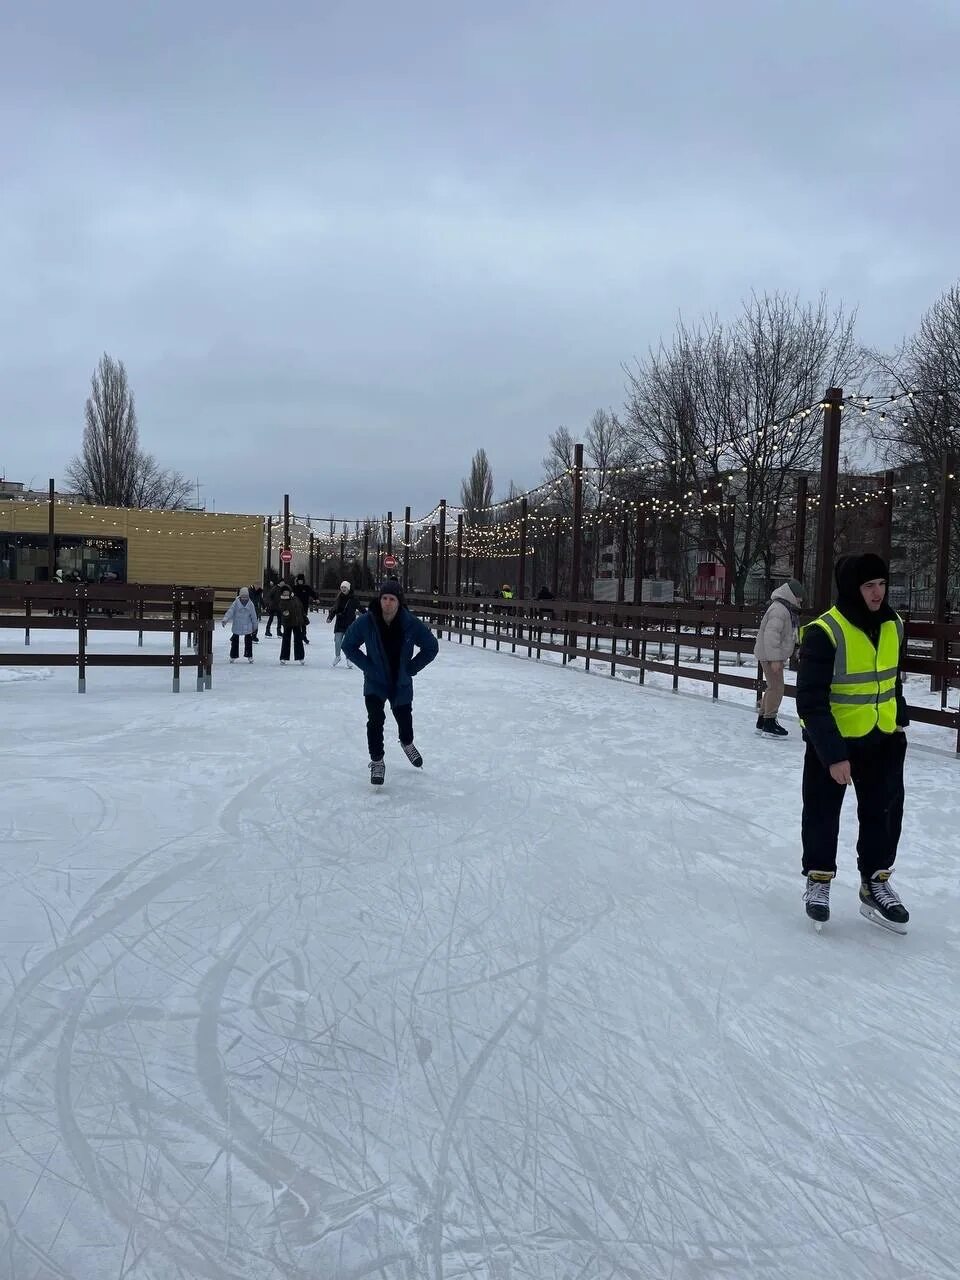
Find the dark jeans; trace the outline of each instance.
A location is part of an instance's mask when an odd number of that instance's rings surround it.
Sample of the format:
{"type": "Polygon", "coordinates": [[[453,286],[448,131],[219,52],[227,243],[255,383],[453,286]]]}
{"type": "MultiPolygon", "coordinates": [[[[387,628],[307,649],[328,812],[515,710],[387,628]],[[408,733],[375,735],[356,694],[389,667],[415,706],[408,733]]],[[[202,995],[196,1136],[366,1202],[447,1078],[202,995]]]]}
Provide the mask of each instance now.
{"type": "MultiPolygon", "coordinates": [[[[858,867],[862,877],[867,878],[876,871],[893,868],[901,832],[904,800],[903,772],[906,749],[906,736],[900,733],[889,735],[875,731],[865,738],[847,740],[852,778],[858,801],[859,836],[857,845],[858,867]]],[[[813,870],[835,872],[841,810],[847,788],[835,783],[808,742],[804,764],[802,790],[803,797],[802,830],[804,873],[813,870]]]]}
{"type": "MultiPolygon", "coordinates": [[[[239,642],[241,638],[238,634],[231,634],[230,655],[231,659],[236,659],[239,655],[239,642]]],[[[253,634],[247,634],[242,637],[244,642],[244,657],[248,658],[252,656],[253,634]]]]}
{"type": "MultiPolygon", "coordinates": [[[[372,695],[365,695],[364,699],[368,715],[367,726],[367,737],[370,760],[383,760],[384,753],[385,699],[372,695]]],[[[405,746],[411,744],[414,739],[412,717],[412,704],[406,704],[398,707],[391,704],[391,711],[398,726],[400,743],[405,746]]]]}
{"type": "Polygon", "coordinates": [[[282,630],[282,635],[280,657],[281,661],[289,660],[291,645],[291,632],[293,637],[294,655],[295,660],[300,661],[304,659],[303,629],[287,627],[282,630]]]}

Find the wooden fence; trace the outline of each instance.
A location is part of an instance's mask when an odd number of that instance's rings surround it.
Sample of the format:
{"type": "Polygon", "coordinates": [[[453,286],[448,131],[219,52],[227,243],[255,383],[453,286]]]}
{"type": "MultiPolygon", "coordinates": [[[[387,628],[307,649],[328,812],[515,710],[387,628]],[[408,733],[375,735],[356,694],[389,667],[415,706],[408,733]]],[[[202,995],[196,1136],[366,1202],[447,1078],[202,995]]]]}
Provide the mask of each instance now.
{"type": "MultiPolygon", "coordinates": [[[[599,663],[613,676],[619,668],[635,670],[641,686],[648,671],[669,676],[676,691],[682,678],[709,684],[715,700],[724,686],[753,691],[758,704],[763,688],[762,672],[753,656],[755,636],[764,610],[740,606],[664,606],[559,600],[514,602],[457,596],[431,596],[412,593],[407,600],[411,609],[447,640],[539,658],[544,652],[560,654],[564,664],[581,661],[586,670],[599,663]]],[[[960,754],[960,706],[948,707],[949,692],[960,686],[960,623],[940,624],[906,618],[906,646],[902,672],[926,676],[939,691],[940,707],[909,705],[912,720],[948,728],[957,733],[956,751],[960,754]]],[[[795,685],[788,684],[785,695],[795,697],[795,685]]]]}
{"type": "Polygon", "coordinates": [[[181,669],[196,668],[198,692],[212,688],[214,589],[190,588],[168,585],[0,582],[0,629],[24,631],[24,649],[0,653],[0,666],[77,666],[79,693],[86,692],[86,668],[104,666],[172,668],[173,692],[179,692],[181,669]],[[91,650],[88,643],[90,631],[137,632],[139,649],[143,647],[144,633],[165,633],[171,636],[170,653],[147,652],[123,653],[91,650]],[[65,630],[77,632],[77,648],[75,654],[31,650],[31,633],[38,630],[65,630]]]}

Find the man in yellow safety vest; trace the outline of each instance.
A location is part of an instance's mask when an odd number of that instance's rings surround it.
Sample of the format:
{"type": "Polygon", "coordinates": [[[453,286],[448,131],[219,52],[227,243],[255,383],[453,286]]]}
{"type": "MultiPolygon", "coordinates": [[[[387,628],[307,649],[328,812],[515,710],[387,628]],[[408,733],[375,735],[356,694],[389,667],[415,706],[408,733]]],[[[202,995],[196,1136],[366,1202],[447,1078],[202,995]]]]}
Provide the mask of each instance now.
{"type": "Polygon", "coordinates": [[[860,913],[873,922],[902,934],[910,916],[890,884],[901,829],[904,798],[903,776],[908,718],[899,674],[904,625],[886,600],[887,565],[877,554],[842,557],[836,565],[837,604],[803,630],[797,681],[797,707],[807,744],[803,775],[802,839],[806,913],[820,929],[829,916],[829,886],[836,873],[840,816],[846,788],[852,784],[857,792],[859,825],[860,913]]]}

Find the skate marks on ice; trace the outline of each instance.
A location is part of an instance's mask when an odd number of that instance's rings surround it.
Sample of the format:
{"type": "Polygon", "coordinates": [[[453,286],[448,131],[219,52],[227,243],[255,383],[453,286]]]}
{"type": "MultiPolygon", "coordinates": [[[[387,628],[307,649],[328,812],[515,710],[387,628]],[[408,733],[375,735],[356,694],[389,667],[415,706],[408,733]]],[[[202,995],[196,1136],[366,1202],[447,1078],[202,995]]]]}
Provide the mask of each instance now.
{"type": "MultiPolygon", "coordinates": [[[[202,808],[183,789],[179,829],[122,851],[131,805],[141,802],[140,828],[161,815],[155,792],[97,786],[115,807],[104,819],[91,799],[83,820],[108,861],[97,883],[42,879],[20,955],[6,947],[10,981],[3,1003],[0,1255],[12,1276],[281,1278],[594,1277],[936,1277],[950,1275],[960,1231],[953,1152],[959,1130],[954,1000],[943,955],[928,930],[900,940],[871,931],[834,887],[842,962],[806,934],[791,846],[795,833],[769,800],[795,784],[789,763],[752,768],[737,716],[717,715],[705,739],[702,707],[689,716],[676,700],[483,658],[445,651],[417,724],[428,766],[422,775],[388,747],[388,804],[369,796],[362,755],[322,747],[356,719],[356,688],[315,703],[300,738],[257,753],[253,739],[202,808]],[[463,761],[454,748],[464,728],[457,692],[467,681],[475,709],[463,761]]],[[[296,723],[301,686],[272,720],[296,723]]],[[[931,894],[923,918],[946,937],[931,894]]]]}

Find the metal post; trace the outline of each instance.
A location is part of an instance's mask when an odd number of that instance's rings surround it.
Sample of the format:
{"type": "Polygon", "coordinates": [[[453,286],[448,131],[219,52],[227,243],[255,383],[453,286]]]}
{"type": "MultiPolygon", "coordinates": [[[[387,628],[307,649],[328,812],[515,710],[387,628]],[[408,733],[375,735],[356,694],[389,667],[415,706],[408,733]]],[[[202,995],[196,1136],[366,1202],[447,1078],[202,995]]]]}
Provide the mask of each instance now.
{"type": "Polygon", "coordinates": [[[552,593],[555,599],[559,596],[560,559],[561,547],[561,518],[559,515],[555,518],[553,560],[552,593]]]}
{"type": "Polygon", "coordinates": [[[818,517],[814,605],[817,611],[825,611],[830,605],[833,594],[834,543],[843,391],[839,388],[829,388],[824,399],[824,417],[818,517]]]}
{"type": "Polygon", "coordinates": [[[272,516],[268,516],[267,521],[267,582],[269,583],[272,572],[272,540],[273,520],[272,516]]]}
{"type": "MultiPolygon", "coordinates": [[[[283,546],[285,551],[289,551],[290,547],[290,522],[289,495],[285,493],[284,497],[283,520],[283,546]]],[[[282,577],[285,582],[290,582],[290,561],[284,561],[282,569],[282,577]]]]}
{"type": "Polygon", "coordinates": [[[430,530],[430,581],[429,588],[431,595],[436,594],[438,588],[437,567],[438,554],[437,531],[436,525],[431,525],[430,530]]]}
{"type": "Polygon", "coordinates": [[[885,470],[883,480],[882,500],[883,508],[883,520],[880,541],[880,554],[887,564],[889,573],[892,558],[893,540],[893,532],[894,488],[895,476],[893,470],[885,470]]]}
{"type": "Polygon", "coordinates": [[[800,582],[804,581],[806,550],[806,537],[808,486],[808,477],[803,475],[798,478],[797,484],[796,505],[795,538],[793,564],[793,576],[800,582]]]}
{"type": "Polygon", "coordinates": [[[728,503],[729,509],[725,523],[726,560],[723,598],[725,606],[731,604],[736,568],[735,527],[735,504],[732,500],[728,503]]]}
{"type": "Polygon", "coordinates": [[[583,458],[583,445],[579,442],[575,447],[573,478],[573,539],[571,565],[570,599],[576,601],[581,598],[581,584],[580,580],[583,527],[583,491],[582,480],[583,458]]]}
{"type": "Polygon", "coordinates": [[[315,538],[312,529],[309,536],[308,569],[308,581],[311,588],[315,590],[315,538]]]}
{"type": "Polygon", "coordinates": [[[365,524],[363,536],[363,554],[362,581],[362,589],[367,590],[367,580],[369,572],[368,560],[369,548],[369,524],[365,524]]]}
{"type": "Polygon", "coordinates": [[[411,507],[406,505],[404,523],[403,571],[402,588],[406,592],[409,585],[409,566],[411,554],[410,542],[411,540],[411,507]]]}
{"type": "Polygon", "coordinates": [[[463,514],[459,512],[457,521],[456,563],[455,570],[455,593],[459,598],[462,588],[462,562],[463,540],[463,514]]]}
{"type": "Polygon", "coordinates": [[[48,520],[48,582],[53,583],[56,579],[55,526],[55,480],[50,477],[49,482],[48,520]]]}
{"type": "Polygon", "coordinates": [[[439,560],[438,575],[436,579],[436,584],[441,595],[446,594],[446,511],[447,505],[445,499],[441,499],[439,506],[439,560]]]}
{"type": "MultiPolygon", "coordinates": [[[[941,476],[939,514],[939,529],[934,598],[934,623],[944,625],[948,622],[948,584],[953,502],[955,486],[957,457],[948,453],[943,456],[941,476]]],[[[936,659],[941,662],[947,661],[949,652],[949,642],[944,638],[936,640],[934,648],[936,659]]],[[[941,692],[944,687],[944,676],[933,676],[931,683],[931,692],[941,692]]]]}
{"type": "Polygon", "coordinates": [[[388,511],[387,516],[386,541],[386,555],[392,555],[392,533],[393,515],[392,511],[388,511]]]}
{"type": "Polygon", "coordinates": [[[634,560],[634,581],[633,604],[642,604],[642,590],[646,559],[646,513],[644,508],[638,506],[636,521],[634,560]]]}
{"type": "Polygon", "coordinates": [[[528,499],[524,496],[521,500],[520,520],[519,547],[518,594],[518,599],[523,600],[525,596],[526,578],[527,533],[528,515],[528,499]]]}
{"type": "Polygon", "coordinates": [[[617,599],[618,603],[625,603],[625,590],[629,533],[629,516],[625,515],[622,520],[619,553],[619,565],[617,599]]]}

